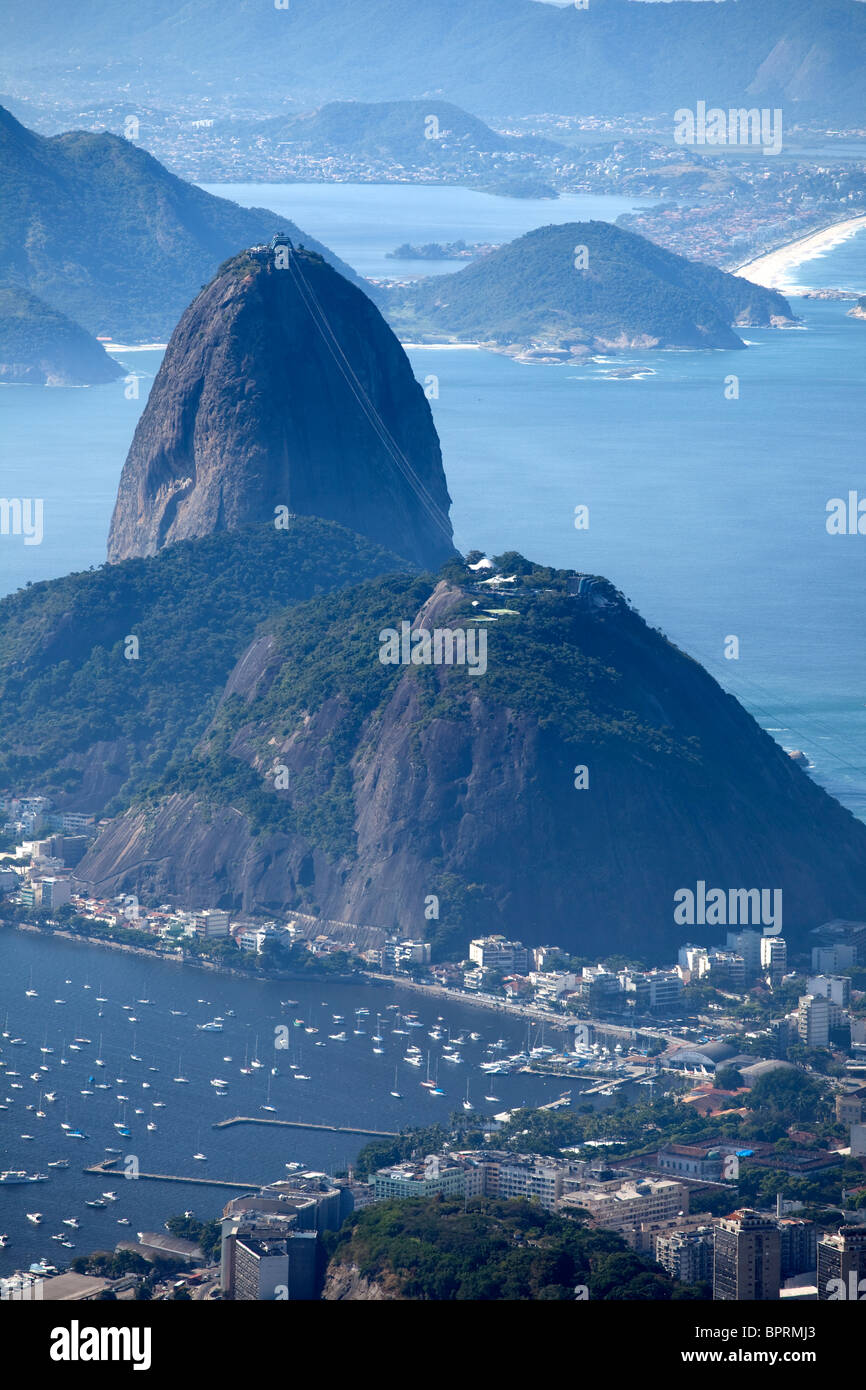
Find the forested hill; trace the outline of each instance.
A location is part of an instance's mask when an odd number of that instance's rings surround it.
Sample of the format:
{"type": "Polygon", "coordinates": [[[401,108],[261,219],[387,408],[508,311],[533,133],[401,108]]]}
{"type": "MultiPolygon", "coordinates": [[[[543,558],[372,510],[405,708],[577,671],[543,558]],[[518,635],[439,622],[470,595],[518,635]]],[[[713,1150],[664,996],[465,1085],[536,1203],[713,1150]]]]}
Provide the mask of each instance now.
{"type": "Polygon", "coordinates": [[[745,344],[730,325],[769,325],[794,323],[793,311],[781,294],[661,248],[643,237],[601,220],[546,226],[530,232],[451,275],[434,277],[392,290],[385,311],[399,333],[465,341],[491,341],[500,345],[542,343],[586,350],[609,350],[613,348],[742,348],[745,344]]]}
{"type": "Polygon", "coordinates": [[[609,1231],[586,1229],[579,1221],[555,1216],[529,1201],[473,1199],[464,1206],[463,1200],[435,1198],[431,1200],[388,1201],[367,1207],[354,1216],[340,1234],[326,1237],[332,1250],[323,1296],[328,1301],[385,1299],[451,1301],[528,1300],[664,1300],[698,1297],[697,1291],[675,1282],[652,1261],[631,1251],[621,1237],[609,1231]]]}

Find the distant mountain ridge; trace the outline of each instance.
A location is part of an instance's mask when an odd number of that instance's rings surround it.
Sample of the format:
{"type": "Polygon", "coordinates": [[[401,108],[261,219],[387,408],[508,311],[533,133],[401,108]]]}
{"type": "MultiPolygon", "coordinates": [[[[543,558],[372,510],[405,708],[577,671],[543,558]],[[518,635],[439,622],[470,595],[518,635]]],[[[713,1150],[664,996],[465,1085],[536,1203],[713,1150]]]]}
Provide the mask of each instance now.
{"type": "Polygon", "coordinates": [[[352,269],[286,219],[263,209],[246,209],[208,193],[171,174],[145,150],[117,136],[75,131],[47,138],[30,131],[0,107],[0,178],[4,192],[0,207],[0,280],[29,290],[94,334],[109,332],[117,340],[166,339],[189,300],[225,257],[283,230],[320,253],[353,282],[360,282],[352,269]]]}
{"type": "Polygon", "coordinates": [[[862,115],[862,74],[866,61],[866,15],[863,4],[848,0],[722,0],[718,3],[639,3],[635,0],[591,0],[586,10],[525,0],[442,0],[428,7],[409,0],[293,0],[285,11],[249,0],[225,8],[194,0],[179,8],[172,0],[141,0],[124,15],[124,43],[117,46],[116,9],[108,0],[90,0],[85,43],[79,15],[48,0],[8,0],[4,9],[5,73],[0,66],[0,89],[34,95],[52,84],[79,95],[116,92],[124,80],[138,84],[148,72],[147,98],[161,105],[229,92],[243,75],[254,71],[262,102],[292,100],[312,106],[335,99],[396,100],[433,94],[486,116],[546,112],[616,115],[628,112],[670,112],[704,98],[710,105],[786,106],[786,120],[803,110],[858,123],[862,115]]]}

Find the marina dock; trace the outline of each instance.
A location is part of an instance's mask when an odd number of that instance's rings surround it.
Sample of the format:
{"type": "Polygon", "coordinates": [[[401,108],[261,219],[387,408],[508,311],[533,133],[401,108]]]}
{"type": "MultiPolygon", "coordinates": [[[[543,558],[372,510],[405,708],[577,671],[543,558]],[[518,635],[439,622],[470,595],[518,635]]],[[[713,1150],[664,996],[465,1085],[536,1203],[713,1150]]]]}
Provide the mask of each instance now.
{"type": "Polygon", "coordinates": [[[360,1135],[374,1137],[398,1137],[397,1132],[326,1124],[244,1116],[236,1116],[215,1123],[210,1127],[219,1129],[240,1124],[246,1124],[285,1127],[298,1129],[360,1135]]]}
{"type": "MultiPolygon", "coordinates": [[[[134,1180],[148,1180],[220,1187],[246,1192],[257,1192],[263,1185],[261,1181],[248,1183],[210,1178],[138,1172],[134,1180]]],[[[109,1159],[83,1169],[85,1173],[102,1177],[125,1177],[123,1170],[118,1170],[112,1166],[117,1160],[109,1159]]]]}

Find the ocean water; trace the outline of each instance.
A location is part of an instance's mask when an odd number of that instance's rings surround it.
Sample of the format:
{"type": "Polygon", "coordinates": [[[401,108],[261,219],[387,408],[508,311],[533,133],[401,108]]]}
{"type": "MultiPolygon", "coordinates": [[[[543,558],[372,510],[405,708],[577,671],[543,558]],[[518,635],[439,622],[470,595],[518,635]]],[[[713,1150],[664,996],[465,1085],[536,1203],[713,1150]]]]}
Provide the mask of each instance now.
{"type": "MultiPolygon", "coordinates": [[[[526,365],[475,350],[411,349],[410,356],[418,379],[436,378],[433,411],[442,442],[457,544],[497,552],[513,547],[540,561],[603,573],[619,586],[645,617],[703,663],[788,748],[801,748],[814,763],[814,776],[857,814],[866,819],[866,657],[862,638],[866,536],[828,536],[825,525],[827,500],[866,488],[862,459],[866,323],[846,317],[846,303],[796,299],[804,327],[788,331],[747,330],[747,352],[650,353],[582,366],[526,365]],[[574,508],[590,507],[589,530],[574,530],[574,508]],[[726,399],[726,377],[739,377],[739,399],[726,399]],[[729,636],[739,638],[739,659],[723,656],[729,636]],[[610,375],[625,366],[641,374],[627,379],[610,375]]],[[[0,390],[0,464],[3,494],[44,498],[45,536],[41,546],[26,546],[22,537],[0,536],[0,593],[38,579],[101,563],[119,471],[160,358],[159,352],[135,352],[123,357],[140,388],[137,400],[124,381],[86,391],[19,387],[0,390]]],[[[282,209],[366,274],[381,272],[386,251],[404,240],[505,238],[554,217],[617,216],[623,200],[585,199],[533,204],[452,188],[329,184],[220,186],[240,201],[282,209]]],[[[866,290],[866,234],[803,266],[802,283],[866,290]]]]}
{"type": "MultiPolygon", "coordinates": [[[[45,1257],[59,1266],[89,1249],[111,1249],[140,1230],[160,1230],[167,1217],[191,1209],[202,1219],[212,1219],[238,1191],[222,1187],[88,1174],[83,1170],[106,1157],[107,1146],[137,1159],[139,1172],[258,1185],[285,1177],[287,1161],[327,1173],[345,1170],[369,1137],[322,1131],[242,1125],[216,1130],[213,1123],[238,1115],[396,1131],[408,1125],[447,1121],[468,1094],[477,1114],[489,1116],[516,1104],[539,1105],[569,1090],[577,1102],[586,1083],[553,1076],[484,1074],[480,1062],[519,1051],[526,1042],[527,1024],[511,1015],[438,1000],[404,989],[304,981],[270,982],[242,979],[75,942],[0,930],[0,1025],[11,1036],[0,1038],[0,1170],[44,1172],[48,1182],[0,1186],[0,1230],[10,1241],[0,1252],[0,1276],[45,1257]],[[460,1065],[439,1061],[449,1031],[463,1038],[460,1065]],[[424,1026],[393,1035],[397,1014],[414,1012],[424,1026]],[[423,1087],[428,1049],[431,1070],[446,1094],[432,1097],[423,1087]],[[408,1043],[421,1047],[426,1064],[418,1069],[402,1061],[408,1043]],[[222,1033],[199,1032],[195,1025],[223,1016],[222,1033]],[[118,1199],[99,1210],[84,1205],[109,1190],[118,1199]],[[377,1011],[381,1018],[382,1054],[373,1053],[377,1011]],[[239,1070],[256,1055],[264,1065],[245,1077],[239,1070]],[[50,1237],[64,1231],[76,1248],[67,1251],[50,1237]],[[84,1132],[86,1140],[67,1139],[62,1123],[84,1132]],[[209,1083],[216,1077],[229,1083],[224,1098],[209,1083]],[[430,1039],[437,1017],[443,1018],[443,1037],[430,1039]],[[279,1027],[287,1028],[286,1047],[275,1047],[279,1027]],[[118,1136],[114,1123],[126,1123],[130,1137],[118,1136]],[[508,1047],[491,1053],[488,1046],[501,1038],[508,1047]],[[48,1167],[56,1159],[68,1159],[67,1170],[48,1167]],[[35,1211],[44,1218],[38,1227],[26,1220],[35,1211]],[[291,1063],[310,1080],[295,1082],[291,1063]],[[80,1221],[79,1231],[63,1225],[69,1217],[80,1221]],[[395,1067],[401,1099],[393,1098],[395,1067]],[[345,1030],[345,1043],[328,1037],[345,1030]]],[[[615,1102],[609,1097],[589,1097],[595,1108],[607,1109],[615,1102]]],[[[556,1032],[546,1040],[555,1046],[565,1035],[556,1032]]],[[[532,1045],[542,1039],[537,1025],[532,1028],[532,1045]]]]}
{"type": "Polygon", "coordinates": [[[621,214],[655,202],[655,198],[584,194],[551,199],[513,199],[456,187],[409,184],[253,184],[201,184],[206,190],[246,206],[266,207],[293,220],[303,231],[318,238],[362,275],[373,277],[405,278],[447,273],[460,268],[460,261],[395,261],[385,254],[403,244],[447,243],[461,239],[469,243],[506,242],[540,226],[592,219],[614,221],[621,214]]]}

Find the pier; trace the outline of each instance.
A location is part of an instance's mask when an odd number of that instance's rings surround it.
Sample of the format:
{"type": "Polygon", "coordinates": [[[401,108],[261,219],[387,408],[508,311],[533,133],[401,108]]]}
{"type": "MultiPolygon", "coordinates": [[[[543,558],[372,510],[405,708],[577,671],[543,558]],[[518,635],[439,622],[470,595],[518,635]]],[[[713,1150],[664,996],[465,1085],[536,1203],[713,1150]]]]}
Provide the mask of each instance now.
{"type": "Polygon", "coordinates": [[[306,1122],[243,1116],[236,1116],[213,1123],[212,1128],[219,1129],[240,1124],[286,1127],[296,1129],[360,1135],[381,1138],[399,1137],[397,1132],[306,1122]]]}
{"type": "MultiPolygon", "coordinates": [[[[210,1178],[139,1172],[135,1175],[135,1180],[150,1180],[226,1188],[246,1192],[257,1192],[264,1184],[259,1181],[248,1183],[210,1178]]],[[[108,1159],[87,1167],[83,1171],[88,1174],[114,1178],[125,1177],[123,1170],[119,1171],[112,1166],[118,1160],[108,1159]]]]}

